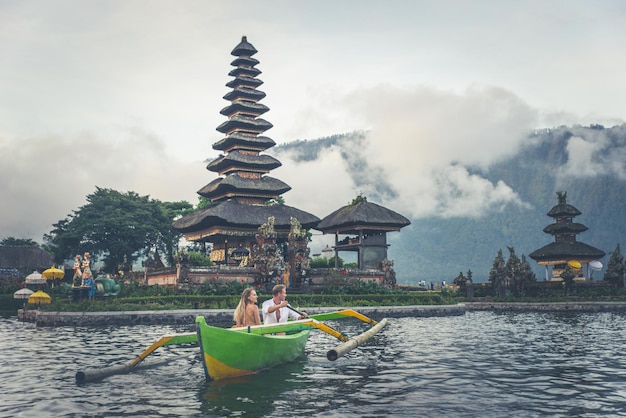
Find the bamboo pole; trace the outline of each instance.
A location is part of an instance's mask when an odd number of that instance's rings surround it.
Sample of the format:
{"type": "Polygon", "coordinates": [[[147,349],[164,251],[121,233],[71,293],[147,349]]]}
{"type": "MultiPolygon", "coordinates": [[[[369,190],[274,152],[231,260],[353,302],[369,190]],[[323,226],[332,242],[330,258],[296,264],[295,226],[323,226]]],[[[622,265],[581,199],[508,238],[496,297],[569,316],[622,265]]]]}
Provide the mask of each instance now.
{"type": "Polygon", "coordinates": [[[350,351],[354,349],[368,340],[382,329],[387,324],[387,320],[388,319],[384,318],[374,326],[367,331],[328,351],[327,354],[327,359],[331,361],[335,361],[340,357],[346,354],[350,351]]]}
{"type": "MultiPolygon", "coordinates": [[[[197,343],[197,333],[189,333],[187,334],[180,334],[169,336],[165,336],[151,345],[132,361],[127,364],[109,366],[102,368],[92,368],[77,372],[75,376],[76,382],[80,384],[89,381],[99,380],[105,377],[116,374],[125,374],[136,368],[138,364],[151,354],[158,348],[163,346],[180,344],[197,343]]],[[[152,365],[164,362],[157,363],[153,362],[152,365]]]]}

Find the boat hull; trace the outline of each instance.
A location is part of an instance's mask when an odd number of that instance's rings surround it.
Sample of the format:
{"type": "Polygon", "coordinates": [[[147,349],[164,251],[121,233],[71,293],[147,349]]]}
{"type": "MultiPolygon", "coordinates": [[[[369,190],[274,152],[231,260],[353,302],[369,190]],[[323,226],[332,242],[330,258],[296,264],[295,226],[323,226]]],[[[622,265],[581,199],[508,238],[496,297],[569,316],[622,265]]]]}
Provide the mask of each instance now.
{"type": "Polygon", "coordinates": [[[285,335],[260,335],[243,331],[209,326],[203,316],[196,319],[199,346],[201,351],[203,364],[207,379],[215,380],[251,374],[281,364],[291,361],[303,354],[309,335],[310,330],[303,330],[285,335]]]}

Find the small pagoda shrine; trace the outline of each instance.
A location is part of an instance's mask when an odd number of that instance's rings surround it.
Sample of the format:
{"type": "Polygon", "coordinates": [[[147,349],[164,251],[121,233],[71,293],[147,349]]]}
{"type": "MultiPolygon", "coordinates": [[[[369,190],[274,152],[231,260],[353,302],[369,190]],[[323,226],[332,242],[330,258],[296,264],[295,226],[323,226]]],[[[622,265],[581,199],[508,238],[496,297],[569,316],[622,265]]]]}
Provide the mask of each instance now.
{"type": "Polygon", "coordinates": [[[333,212],[321,220],[316,229],[326,234],[335,234],[334,254],[335,266],[338,267],[338,257],[341,252],[357,252],[357,266],[360,271],[354,272],[354,276],[362,276],[365,271],[372,271],[376,274],[383,273],[382,281],[386,284],[395,284],[395,274],[393,270],[393,262],[387,258],[388,246],[386,236],[386,232],[397,231],[411,223],[407,218],[389,209],[367,201],[367,197],[357,196],[351,203],[333,212]]]}
{"type": "Polygon", "coordinates": [[[555,219],[555,223],[550,224],[543,229],[544,232],[554,236],[555,241],[529,254],[529,257],[536,261],[539,265],[544,265],[546,270],[546,280],[561,281],[561,275],[568,267],[576,276],[574,280],[585,280],[583,269],[584,265],[589,273],[589,262],[603,258],[606,252],[576,240],[576,235],[588,229],[585,225],[573,222],[574,217],[581,215],[580,211],[571,205],[567,204],[567,192],[557,192],[558,203],[546,214],[555,219]],[[550,267],[552,271],[550,276],[550,267]]]}
{"type": "Polygon", "coordinates": [[[231,103],[219,112],[229,118],[216,129],[226,136],[213,144],[213,148],[223,153],[207,165],[207,170],[217,173],[218,177],[200,189],[197,193],[210,200],[211,204],[173,222],[174,229],[182,232],[187,240],[212,244],[210,259],[217,264],[242,264],[237,254],[249,253],[256,241],[260,226],[271,218],[276,235],[276,242],[279,249],[288,242],[291,228],[294,218],[304,230],[315,227],[320,219],[312,214],[280,203],[279,197],[292,188],[282,181],[269,176],[270,171],[282,165],[279,160],[262,152],[276,145],[272,139],[262,134],[274,125],[260,117],[270,109],[260,102],[266,94],[257,88],[264,83],[256,77],[262,72],[256,67],[260,62],[252,56],[258,52],[244,35],[241,41],[230,53],[236,57],[230,64],[235,68],[228,74],[234,78],[225,85],[232,89],[223,98],[231,103]],[[233,250],[238,252],[232,257],[233,250]]]}

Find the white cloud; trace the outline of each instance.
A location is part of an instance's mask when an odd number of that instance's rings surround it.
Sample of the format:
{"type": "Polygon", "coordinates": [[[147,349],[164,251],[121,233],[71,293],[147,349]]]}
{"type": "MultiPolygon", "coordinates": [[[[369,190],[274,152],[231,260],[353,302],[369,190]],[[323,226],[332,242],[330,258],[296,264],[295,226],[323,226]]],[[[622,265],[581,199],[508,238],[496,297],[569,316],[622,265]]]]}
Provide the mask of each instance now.
{"type": "MultiPolygon", "coordinates": [[[[258,2],[108,0],[83,2],[32,0],[0,3],[0,98],[1,196],[0,236],[35,237],[83,203],[96,185],[147,194],[159,199],[196,201],[196,191],[215,177],[200,160],[217,156],[210,145],[222,137],[214,129],[225,119],[218,112],[225,104],[231,51],[243,34],[257,47],[266,105],[272,109],[265,117],[276,126],[267,134],[280,143],[370,128],[372,147],[360,151],[374,164],[372,174],[386,178],[400,196],[390,207],[421,217],[440,211],[452,214],[454,198],[438,189],[437,178],[447,191],[466,187],[464,200],[516,203],[506,185],[488,184],[462,167],[488,167],[491,162],[515,154],[525,130],[565,123],[618,124],[626,113],[626,83],[621,70],[624,66],[623,5],[615,1],[525,4],[488,1],[470,5],[461,1],[427,2],[278,2],[273,8],[258,2]]],[[[370,191],[367,184],[355,186],[335,149],[315,164],[294,168],[287,159],[275,175],[294,187],[286,196],[287,202],[321,216],[349,201],[356,193],[370,191]],[[307,188],[315,191],[313,203],[307,188]]],[[[581,159],[574,140],[569,168],[623,173],[624,154],[604,155],[598,149],[591,165],[581,159]]],[[[481,205],[467,204],[467,214],[480,212],[481,205]]]]}
{"type": "Polygon", "coordinates": [[[409,215],[418,217],[433,216],[482,216],[487,211],[508,203],[518,205],[523,204],[513,190],[503,183],[493,184],[475,174],[470,174],[465,167],[488,168],[490,164],[515,154],[526,139],[536,120],[536,112],[512,93],[500,88],[487,87],[483,88],[474,87],[462,93],[443,91],[423,86],[403,90],[386,85],[371,89],[364,89],[346,99],[354,113],[370,123],[368,147],[362,151],[374,170],[381,170],[386,181],[394,187],[399,195],[388,204],[409,215]]]}
{"type": "Polygon", "coordinates": [[[603,175],[617,176],[621,179],[626,179],[626,144],[623,138],[619,138],[622,143],[614,143],[606,135],[606,131],[599,129],[591,132],[587,131],[583,134],[580,130],[573,128],[575,135],[568,139],[566,150],[568,155],[567,162],[557,171],[557,177],[563,179],[581,177],[593,177],[603,175]]]}
{"type": "Polygon", "coordinates": [[[96,187],[110,188],[123,192],[132,191],[164,201],[186,200],[192,203],[198,202],[194,192],[211,180],[211,173],[203,169],[204,163],[198,160],[194,163],[181,162],[164,153],[162,140],[153,134],[128,130],[126,139],[117,142],[91,134],[66,139],[57,137],[36,138],[20,143],[0,139],[0,176],[4,179],[0,186],[0,193],[3,203],[0,213],[0,237],[4,238],[9,236],[31,238],[40,242],[43,234],[52,230],[52,224],[64,218],[72,211],[86,203],[86,196],[94,192],[96,187]]]}
{"type": "Polygon", "coordinates": [[[283,166],[273,171],[270,175],[281,179],[291,186],[292,190],[284,195],[286,204],[304,210],[317,216],[321,219],[340,207],[348,204],[358,193],[345,164],[341,156],[341,150],[335,147],[321,151],[318,159],[307,162],[295,162],[292,156],[286,152],[279,155],[283,166]]]}

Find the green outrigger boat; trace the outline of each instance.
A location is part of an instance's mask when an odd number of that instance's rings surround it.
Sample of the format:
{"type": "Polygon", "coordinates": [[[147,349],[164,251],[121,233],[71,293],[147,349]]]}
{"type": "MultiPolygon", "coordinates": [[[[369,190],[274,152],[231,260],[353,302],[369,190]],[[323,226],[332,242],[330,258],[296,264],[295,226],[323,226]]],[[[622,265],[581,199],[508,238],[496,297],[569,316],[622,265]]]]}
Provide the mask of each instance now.
{"type": "Polygon", "coordinates": [[[304,319],[285,323],[234,328],[222,328],[208,325],[204,317],[199,315],[196,319],[196,333],[177,334],[163,337],[150,346],[129,364],[76,372],[76,379],[78,383],[95,380],[114,374],[129,372],[159,347],[171,345],[192,344],[199,346],[207,380],[215,380],[251,374],[291,361],[303,354],[311,331],[315,329],[328,333],[340,340],[341,344],[327,352],[327,358],[332,362],[366,341],[382,329],[387,323],[386,319],[377,322],[353,310],[346,309],[338,311],[313,315],[304,319]],[[353,317],[372,326],[363,334],[350,338],[321,321],[345,319],[353,317]]]}

